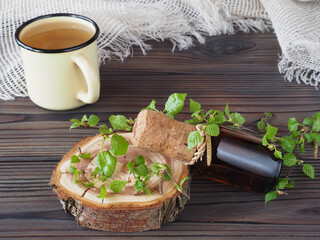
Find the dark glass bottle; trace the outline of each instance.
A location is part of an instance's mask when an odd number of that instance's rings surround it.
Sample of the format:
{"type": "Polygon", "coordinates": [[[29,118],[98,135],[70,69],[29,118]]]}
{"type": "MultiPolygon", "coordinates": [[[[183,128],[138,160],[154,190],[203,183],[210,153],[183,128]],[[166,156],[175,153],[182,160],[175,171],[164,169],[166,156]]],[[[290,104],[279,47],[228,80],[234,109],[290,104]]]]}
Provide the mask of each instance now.
{"type": "Polygon", "coordinates": [[[211,137],[212,145],[212,158],[211,165],[207,166],[207,161],[198,161],[195,166],[206,178],[238,187],[246,190],[260,192],[268,192],[276,184],[280,174],[282,166],[282,161],[275,158],[272,152],[267,149],[260,144],[244,138],[240,135],[226,133],[227,131],[220,134],[220,137],[211,137]]]}

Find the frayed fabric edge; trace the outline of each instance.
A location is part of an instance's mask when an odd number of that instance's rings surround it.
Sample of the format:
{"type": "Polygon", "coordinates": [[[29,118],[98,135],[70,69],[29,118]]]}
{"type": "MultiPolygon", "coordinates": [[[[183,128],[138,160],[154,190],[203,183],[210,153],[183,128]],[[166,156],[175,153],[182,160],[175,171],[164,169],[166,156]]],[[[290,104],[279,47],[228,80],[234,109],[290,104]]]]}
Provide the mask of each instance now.
{"type": "Polygon", "coordinates": [[[316,90],[319,90],[320,77],[320,73],[313,69],[308,69],[302,66],[297,63],[292,62],[283,55],[279,57],[280,59],[278,65],[279,72],[283,75],[285,81],[291,82],[294,81],[298,83],[299,85],[302,82],[308,85],[315,87],[316,90]]]}
{"type": "MultiPolygon", "coordinates": [[[[198,19],[188,19],[188,26],[187,31],[178,31],[173,34],[163,34],[163,32],[152,31],[137,35],[127,29],[124,29],[116,34],[112,40],[108,45],[98,43],[99,47],[99,61],[101,65],[110,59],[123,60],[131,55],[133,57],[133,46],[139,46],[143,54],[144,54],[153,47],[145,42],[151,39],[158,41],[163,41],[166,39],[172,42],[172,52],[177,48],[180,50],[187,49],[193,46],[195,40],[201,44],[205,43],[205,37],[210,36],[218,36],[224,34],[234,34],[239,31],[247,33],[251,31],[256,32],[264,32],[272,29],[272,25],[270,21],[261,19],[256,19],[230,15],[227,10],[221,6],[210,3],[211,9],[215,9],[216,15],[201,13],[199,12],[198,19]],[[222,22],[219,28],[217,25],[217,19],[222,22]]],[[[14,80],[20,84],[20,91],[8,91],[7,89],[11,84],[9,74],[0,81],[0,99],[5,100],[13,100],[17,97],[27,97],[26,86],[23,76],[23,71],[21,65],[17,67],[21,70],[19,75],[21,79],[14,80]]]]}

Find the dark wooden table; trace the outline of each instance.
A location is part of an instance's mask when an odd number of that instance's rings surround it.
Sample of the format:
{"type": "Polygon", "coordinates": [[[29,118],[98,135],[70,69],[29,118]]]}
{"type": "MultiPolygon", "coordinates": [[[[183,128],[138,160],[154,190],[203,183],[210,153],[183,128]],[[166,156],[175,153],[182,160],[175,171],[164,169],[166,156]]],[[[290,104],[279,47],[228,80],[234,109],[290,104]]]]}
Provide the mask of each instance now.
{"type": "MultiPolygon", "coordinates": [[[[99,102],[75,110],[58,112],[45,110],[36,106],[27,98],[0,102],[0,238],[45,238],[76,239],[82,238],[147,239],[207,239],[211,238],[224,239],[250,239],[267,238],[272,239],[305,238],[320,239],[320,160],[313,160],[310,150],[305,159],[316,167],[316,180],[310,180],[297,167],[292,174],[297,186],[295,190],[288,191],[289,195],[272,202],[265,207],[263,194],[248,192],[204,179],[195,172],[191,186],[191,199],[174,223],[166,224],[159,230],[140,233],[123,233],[101,232],[83,228],[78,226],[71,215],[65,213],[55,195],[48,185],[52,170],[63,155],[84,136],[94,135],[96,131],[81,129],[68,132],[70,118],[79,118],[84,114],[96,114],[105,122],[111,114],[122,114],[133,117],[154,98],[161,110],[170,92],[187,92],[188,96],[202,103],[203,107],[221,109],[228,103],[232,111],[241,112],[249,123],[261,117],[266,110],[275,114],[271,123],[284,131],[289,117],[295,116],[300,122],[306,116],[320,110],[320,93],[313,88],[308,86],[285,82],[278,72],[277,63],[280,50],[274,34],[240,34],[210,38],[205,45],[199,45],[187,51],[172,53],[170,42],[155,43],[155,47],[144,57],[136,47],[132,58],[127,59],[123,62],[111,61],[101,67],[101,96],[99,102]]],[[[179,118],[183,119],[189,113],[187,105],[179,118]]]]}

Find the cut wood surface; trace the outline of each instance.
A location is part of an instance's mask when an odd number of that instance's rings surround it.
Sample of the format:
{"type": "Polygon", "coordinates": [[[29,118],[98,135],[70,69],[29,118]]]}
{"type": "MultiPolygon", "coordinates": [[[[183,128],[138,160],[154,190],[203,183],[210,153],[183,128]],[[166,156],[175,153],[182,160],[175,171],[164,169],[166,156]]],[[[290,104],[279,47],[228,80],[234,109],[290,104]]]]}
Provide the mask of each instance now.
{"type": "MultiPolygon", "coordinates": [[[[175,187],[173,181],[163,181],[163,192],[160,196],[159,189],[158,178],[155,176],[151,177],[147,186],[151,191],[150,197],[144,193],[140,194],[136,194],[133,186],[134,180],[130,174],[126,164],[130,161],[135,160],[138,155],[144,156],[147,167],[151,169],[152,163],[157,162],[170,165],[172,172],[172,176],[179,184],[183,178],[189,176],[189,169],[179,161],[166,157],[159,153],[148,152],[142,149],[133,146],[131,141],[132,133],[121,134],[129,143],[128,151],[126,155],[117,157],[117,165],[115,171],[110,179],[115,180],[129,181],[121,193],[113,193],[108,191],[105,198],[98,198],[100,193],[99,186],[87,187],[80,182],[74,183],[74,174],[69,173],[69,168],[71,160],[71,156],[80,154],[80,149],[83,154],[91,153],[91,159],[83,159],[78,163],[73,165],[85,174],[90,174],[91,164],[99,153],[103,138],[100,134],[94,137],[87,137],[83,139],[72,148],[60,161],[53,172],[50,184],[53,188],[62,204],[65,211],[71,213],[80,225],[98,230],[118,232],[135,232],[161,228],[160,227],[163,223],[172,222],[183,208],[188,197],[182,195],[175,187]]],[[[103,150],[110,150],[110,141],[108,138],[104,144],[103,150]]],[[[189,192],[190,181],[185,181],[184,188],[189,192]]],[[[79,180],[82,176],[79,173],[79,180]]]]}
{"type": "MultiPolygon", "coordinates": [[[[101,67],[101,98],[97,103],[72,110],[58,112],[45,110],[36,106],[28,99],[23,98],[12,101],[0,101],[0,239],[7,239],[135,239],[300,239],[320,239],[320,159],[313,160],[311,148],[307,148],[307,153],[302,159],[314,165],[316,172],[316,180],[309,180],[298,167],[293,169],[292,176],[296,184],[296,188],[288,191],[289,195],[264,205],[264,194],[247,192],[219,183],[204,179],[194,170],[191,185],[191,198],[177,218],[175,222],[163,225],[160,230],[135,233],[117,233],[97,231],[78,226],[73,216],[63,211],[56,195],[48,184],[52,172],[64,154],[85,136],[97,135],[97,130],[83,129],[68,130],[71,118],[81,118],[83,114],[96,114],[105,122],[111,114],[122,114],[132,118],[154,98],[157,102],[157,108],[162,110],[169,94],[175,92],[187,92],[188,96],[201,103],[204,109],[214,108],[222,110],[228,102],[231,111],[237,111],[244,115],[247,126],[255,129],[253,122],[262,117],[264,112],[273,112],[275,117],[269,123],[280,127],[280,133],[285,133],[289,117],[295,117],[301,122],[304,117],[320,110],[320,93],[311,87],[300,84],[285,82],[278,72],[277,64],[280,51],[275,35],[271,33],[265,34],[241,34],[208,38],[206,45],[198,45],[187,51],[172,53],[170,42],[154,43],[155,47],[144,57],[136,47],[132,58],[127,59],[123,62],[111,61],[101,67]]],[[[185,108],[176,118],[182,120],[189,116],[189,106],[187,102],[185,108]]]]}

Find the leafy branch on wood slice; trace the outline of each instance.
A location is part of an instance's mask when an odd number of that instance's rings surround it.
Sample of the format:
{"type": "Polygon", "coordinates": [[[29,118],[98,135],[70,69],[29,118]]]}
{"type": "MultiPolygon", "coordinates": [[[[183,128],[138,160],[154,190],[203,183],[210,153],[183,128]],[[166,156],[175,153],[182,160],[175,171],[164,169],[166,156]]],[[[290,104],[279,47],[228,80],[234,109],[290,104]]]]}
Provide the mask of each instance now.
{"type": "MultiPolygon", "coordinates": [[[[121,115],[114,115],[110,116],[109,120],[113,128],[108,127],[104,124],[98,127],[96,126],[100,121],[99,117],[95,115],[92,115],[88,118],[85,114],[81,120],[75,119],[69,120],[74,123],[70,126],[70,130],[78,127],[93,128],[98,128],[103,137],[103,140],[100,147],[100,151],[97,156],[97,166],[92,173],[93,177],[97,180],[104,182],[108,179],[112,177],[117,165],[117,156],[124,155],[126,154],[128,149],[129,143],[124,137],[114,132],[120,130],[131,131],[135,120],[128,119],[121,115]],[[109,150],[102,150],[106,139],[110,138],[111,146],[109,150]],[[111,133],[112,134],[111,139],[110,137],[111,133]]],[[[118,193],[122,191],[125,186],[128,182],[127,181],[113,180],[108,187],[103,185],[101,186],[101,190],[100,194],[97,198],[105,198],[107,192],[107,188],[110,188],[113,192],[118,193]]],[[[80,158],[84,158],[84,155],[78,155],[80,156],[73,155],[71,158],[71,163],[70,167],[69,172],[75,174],[75,183],[77,182],[77,178],[80,172],[76,168],[72,166],[72,164],[80,162],[80,158]]],[[[88,187],[92,187],[96,183],[90,182],[85,182],[82,180],[82,184],[88,187]]]]}
{"type": "MultiPolygon", "coordinates": [[[[301,124],[294,118],[290,118],[288,122],[288,128],[290,135],[283,137],[277,136],[278,128],[266,122],[272,117],[272,113],[265,113],[264,117],[257,121],[257,127],[264,135],[262,139],[262,145],[274,152],[274,156],[282,160],[284,165],[291,168],[297,165],[301,166],[304,173],[313,180],[315,175],[313,166],[298,159],[294,151],[296,146],[301,153],[305,153],[305,143],[313,144],[314,152],[314,158],[317,158],[320,139],[320,111],[310,117],[306,117],[301,124]]],[[[70,126],[70,130],[77,127],[92,128],[98,128],[104,137],[104,140],[112,134],[110,151],[102,151],[102,145],[100,153],[101,155],[98,166],[100,166],[97,172],[103,176],[107,177],[114,171],[113,166],[107,166],[104,159],[113,159],[117,154],[114,149],[120,149],[121,153],[126,152],[125,148],[126,144],[115,131],[132,131],[135,120],[127,118],[121,115],[112,115],[109,119],[112,129],[104,124],[97,127],[99,120],[98,116],[92,115],[88,118],[85,114],[81,120],[72,119],[73,124],[70,126]],[[113,148],[113,144],[118,146],[113,148]],[[124,147],[118,147],[123,144],[124,147]]],[[[211,109],[208,111],[204,111],[199,103],[190,98],[190,105],[191,119],[184,121],[187,123],[205,125],[202,129],[207,134],[214,137],[219,136],[220,132],[219,125],[226,125],[239,130],[250,130],[243,126],[245,119],[240,113],[234,112],[230,112],[228,104],[223,111],[211,109]]],[[[136,162],[132,162],[128,167],[131,173],[135,174],[136,180],[135,186],[136,192],[144,192],[149,194],[149,190],[146,186],[154,171],[146,170],[143,163],[138,164],[136,158],[136,162]],[[135,170],[140,168],[144,170],[135,170]],[[133,172],[138,171],[140,174],[133,172]]],[[[172,118],[183,109],[187,93],[173,93],[169,97],[165,104],[165,109],[161,112],[172,118]]],[[[265,197],[265,203],[276,198],[280,195],[288,194],[282,190],[286,188],[294,188],[295,184],[289,177],[290,172],[285,178],[279,178],[275,190],[268,192],[265,197]]],[[[182,185],[186,178],[178,185],[174,180],[168,167],[159,169],[159,189],[161,193],[162,182],[167,176],[174,181],[177,188],[183,194],[182,185]]],[[[200,131],[192,131],[188,137],[188,150],[198,145],[202,141],[200,131]]],[[[148,109],[160,112],[156,107],[156,101],[152,100],[148,106],[140,111],[148,109]]],[[[71,168],[76,176],[80,173],[71,168]]],[[[116,159],[110,162],[116,162],[116,159]]]]}
{"type": "MultiPolygon", "coordinates": [[[[100,147],[100,151],[97,156],[97,166],[92,174],[95,179],[104,182],[108,179],[111,178],[116,168],[117,162],[117,156],[124,155],[127,153],[129,143],[125,138],[115,132],[118,131],[132,131],[135,120],[129,118],[129,119],[122,115],[111,115],[109,121],[112,127],[109,127],[104,124],[97,126],[100,120],[98,116],[92,115],[88,118],[85,114],[81,120],[75,119],[71,119],[72,125],[70,126],[70,130],[78,127],[98,129],[103,136],[103,140],[100,147]],[[110,138],[111,144],[111,150],[103,151],[103,147],[106,139],[110,138]]],[[[146,167],[144,157],[139,155],[136,159],[136,162],[132,161],[127,164],[127,166],[130,172],[135,174],[135,182],[134,187],[137,194],[143,191],[150,196],[151,190],[146,187],[150,178],[155,174],[159,176],[159,191],[162,195],[162,181],[172,179],[178,190],[189,198],[189,197],[182,189],[182,183],[190,178],[183,179],[183,182],[178,185],[172,176],[172,171],[170,166],[159,163],[154,163],[152,166],[152,172],[146,167]],[[171,177],[167,177],[169,173],[171,177]]],[[[128,182],[126,181],[112,180],[109,187],[101,185],[101,190],[98,198],[105,198],[108,187],[114,192],[117,193],[121,192],[128,182]]],[[[80,156],[72,155],[69,173],[75,174],[75,184],[77,181],[78,175],[83,171],[78,171],[76,167],[72,166],[72,164],[80,162],[80,158],[90,158],[90,153],[82,155],[80,148],[80,156]]],[[[96,184],[92,182],[86,182],[81,179],[82,184],[88,187],[92,187],[96,184]]],[[[168,105],[166,111],[173,116],[174,114],[168,105]]],[[[156,102],[154,101],[146,108],[152,108],[156,102]]]]}
{"type": "Polygon", "coordinates": [[[153,163],[150,170],[145,163],[145,159],[142,155],[137,156],[135,161],[131,161],[127,164],[130,174],[134,174],[135,178],[134,188],[136,189],[136,194],[143,191],[150,196],[151,192],[150,189],[147,188],[147,186],[151,177],[157,176],[159,183],[159,192],[162,196],[163,192],[163,184],[162,186],[163,181],[168,181],[172,180],[174,183],[178,191],[184,195],[189,199],[191,198],[183,191],[183,183],[190,178],[186,176],[179,185],[172,176],[172,171],[169,165],[157,162],[153,163]]]}

